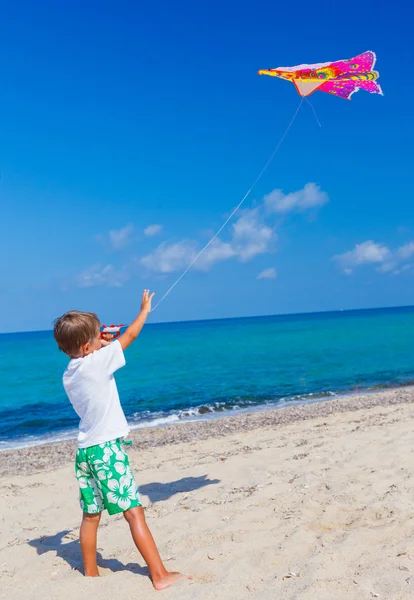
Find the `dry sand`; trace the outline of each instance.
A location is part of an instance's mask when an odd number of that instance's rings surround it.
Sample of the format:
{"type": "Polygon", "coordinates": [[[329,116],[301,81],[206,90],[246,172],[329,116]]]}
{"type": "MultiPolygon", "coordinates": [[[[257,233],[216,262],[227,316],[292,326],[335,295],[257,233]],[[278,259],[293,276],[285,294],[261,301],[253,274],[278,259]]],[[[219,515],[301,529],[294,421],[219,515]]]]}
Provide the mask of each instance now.
{"type": "Polygon", "coordinates": [[[78,532],[80,513],[77,501],[77,486],[71,462],[74,444],[68,443],[0,453],[2,475],[0,497],[0,597],[9,600],[136,599],[160,596],[174,600],[261,599],[314,600],[413,599],[414,595],[414,389],[403,389],[347,398],[307,406],[232,417],[134,433],[134,446],[129,452],[149,523],[168,567],[193,574],[195,583],[161,592],[154,592],[141,557],[136,552],[123,517],[103,517],[98,544],[102,578],[88,579],[82,576],[78,532]]]}

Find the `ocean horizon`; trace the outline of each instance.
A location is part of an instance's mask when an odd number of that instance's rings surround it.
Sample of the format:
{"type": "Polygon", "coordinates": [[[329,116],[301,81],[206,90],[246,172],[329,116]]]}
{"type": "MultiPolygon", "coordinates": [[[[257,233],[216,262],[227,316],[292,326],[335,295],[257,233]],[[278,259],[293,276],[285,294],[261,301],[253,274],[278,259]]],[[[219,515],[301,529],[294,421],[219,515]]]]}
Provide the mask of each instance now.
{"type": "MultiPolygon", "coordinates": [[[[126,352],[127,366],[115,374],[123,407],[131,428],[150,427],[208,418],[243,411],[253,411],[319,401],[355,393],[414,384],[414,363],[411,340],[414,333],[414,306],[394,307],[202,320],[151,323],[145,326],[137,341],[126,352]]],[[[63,391],[62,376],[69,359],[57,349],[51,330],[0,334],[0,371],[3,383],[0,395],[0,450],[76,438],[78,419],[63,391]]]]}
{"type": "MultiPolygon", "coordinates": [[[[328,310],[291,312],[273,314],[255,315],[247,315],[235,317],[223,317],[196,319],[176,320],[147,322],[145,326],[146,328],[154,326],[172,324],[198,323],[222,321],[243,320],[271,318],[303,316],[310,315],[326,315],[340,313],[359,313],[375,311],[406,310],[414,310],[414,305],[393,305],[388,306],[354,309],[336,309],[328,310]]],[[[5,335],[40,333],[54,332],[52,327],[49,329],[42,329],[24,330],[0,332],[0,336],[5,335]]]]}

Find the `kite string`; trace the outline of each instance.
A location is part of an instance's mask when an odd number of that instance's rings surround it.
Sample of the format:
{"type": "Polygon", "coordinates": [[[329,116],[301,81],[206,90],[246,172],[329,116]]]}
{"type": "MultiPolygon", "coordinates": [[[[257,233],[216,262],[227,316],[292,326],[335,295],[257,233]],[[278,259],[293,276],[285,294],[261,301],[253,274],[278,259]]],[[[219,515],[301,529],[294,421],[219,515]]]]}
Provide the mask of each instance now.
{"type": "Polygon", "coordinates": [[[156,309],[164,300],[188,272],[199,258],[218,236],[240,208],[266,171],[279,149],[292,126],[296,118],[303,103],[304,97],[301,97],[300,102],[292,118],[272,153],[257,177],[256,178],[251,186],[238,204],[233,210],[222,225],[208,242],[196,255],[187,267],[174,283],[170,287],[152,309],[151,312],[154,312],[156,309]]]}
{"type": "Polygon", "coordinates": [[[312,110],[317,123],[320,126],[318,127],[322,127],[322,126],[319,120],[315,109],[313,105],[307,97],[303,97],[311,108],[312,110]]]}

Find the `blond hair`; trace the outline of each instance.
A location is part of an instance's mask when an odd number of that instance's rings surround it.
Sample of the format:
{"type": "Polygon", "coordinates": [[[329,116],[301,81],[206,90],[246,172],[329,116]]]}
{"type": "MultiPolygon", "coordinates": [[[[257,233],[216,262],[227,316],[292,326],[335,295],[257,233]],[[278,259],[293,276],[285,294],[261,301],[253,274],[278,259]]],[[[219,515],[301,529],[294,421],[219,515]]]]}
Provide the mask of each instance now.
{"type": "Polygon", "coordinates": [[[100,326],[100,321],[95,313],[84,312],[71,310],[54,321],[54,337],[61,351],[72,357],[76,357],[79,353],[82,346],[96,337],[99,332],[100,326]]]}

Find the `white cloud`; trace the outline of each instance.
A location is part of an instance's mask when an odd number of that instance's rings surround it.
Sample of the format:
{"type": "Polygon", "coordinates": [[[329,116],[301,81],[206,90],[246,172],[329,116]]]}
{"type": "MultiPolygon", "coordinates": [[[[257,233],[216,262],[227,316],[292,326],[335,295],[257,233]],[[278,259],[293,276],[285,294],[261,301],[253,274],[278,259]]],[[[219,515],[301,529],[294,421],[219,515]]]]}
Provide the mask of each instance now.
{"type": "Polygon", "coordinates": [[[408,270],[411,270],[414,266],[414,264],[405,264],[399,269],[397,269],[393,271],[393,275],[399,275],[404,272],[408,270]]]}
{"type": "Polygon", "coordinates": [[[397,252],[400,258],[402,259],[406,259],[411,257],[414,253],[414,242],[410,242],[398,248],[397,252]]]}
{"type": "Polygon", "coordinates": [[[385,262],[384,262],[377,267],[377,271],[384,273],[391,271],[396,267],[398,263],[394,259],[390,258],[390,259],[385,262]]]}
{"type": "MultiPolygon", "coordinates": [[[[274,230],[263,222],[258,208],[244,212],[233,225],[231,231],[231,238],[228,243],[218,238],[203,252],[194,264],[195,269],[207,271],[216,263],[233,258],[237,258],[244,263],[260,254],[270,252],[276,237],[274,230]]],[[[193,261],[200,249],[196,241],[192,240],[184,240],[178,243],[170,244],[164,243],[158,246],[153,252],[142,258],[140,262],[150,270],[161,273],[167,273],[181,270],[189,265],[193,261]]]]}
{"type": "MultiPolygon", "coordinates": [[[[148,269],[160,273],[168,273],[185,269],[194,259],[199,251],[196,241],[190,240],[184,240],[180,242],[172,244],[163,243],[157,247],[154,251],[141,259],[140,263],[148,269]]],[[[196,269],[207,271],[216,263],[233,257],[237,254],[230,244],[217,239],[200,255],[193,267],[196,269]]]]}
{"type": "Polygon", "coordinates": [[[144,235],[148,237],[153,237],[160,234],[163,228],[163,226],[159,224],[154,224],[147,226],[144,230],[144,235]]]}
{"type": "Polygon", "coordinates": [[[268,268],[264,270],[257,276],[257,279],[273,279],[277,277],[277,273],[275,268],[268,268]]]}
{"type": "Polygon", "coordinates": [[[76,277],[76,282],[79,287],[85,288],[99,286],[120,287],[129,279],[129,275],[124,268],[119,270],[110,264],[103,267],[97,263],[86,269],[76,277]]]}
{"type": "Polygon", "coordinates": [[[200,256],[196,263],[195,262],[194,268],[198,268],[200,270],[207,270],[212,267],[215,263],[232,258],[236,256],[236,252],[231,243],[227,243],[220,240],[221,239],[216,239],[200,256]]]}
{"type": "Polygon", "coordinates": [[[280,190],[275,190],[264,197],[264,201],[266,208],[269,213],[286,213],[294,211],[302,212],[309,209],[324,205],[329,202],[329,198],[327,194],[321,190],[319,186],[314,183],[307,183],[303,189],[289,194],[285,194],[280,190]]]}
{"type": "Polygon", "coordinates": [[[151,253],[140,259],[141,264],[150,270],[161,273],[168,273],[183,269],[193,260],[196,255],[196,245],[194,241],[190,240],[184,240],[180,242],[168,245],[168,244],[164,242],[151,253]]]}
{"type": "Polygon", "coordinates": [[[356,245],[354,249],[343,254],[333,257],[343,268],[344,273],[349,275],[355,267],[366,264],[376,265],[376,271],[383,273],[387,273],[391,272],[397,275],[410,269],[411,265],[405,264],[414,254],[414,242],[410,242],[393,250],[384,245],[375,243],[371,240],[356,245]]]}
{"type": "Polygon", "coordinates": [[[257,255],[269,252],[271,250],[272,244],[276,239],[276,235],[272,227],[266,225],[263,221],[258,208],[245,211],[233,225],[232,246],[241,261],[248,261],[257,255]]]}
{"type": "Polygon", "coordinates": [[[386,246],[374,243],[371,239],[367,241],[356,245],[353,250],[347,252],[336,256],[333,258],[342,265],[348,275],[351,269],[362,264],[383,263],[391,258],[391,252],[386,246]]]}
{"type": "Polygon", "coordinates": [[[134,227],[131,223],[123,228],[116,230],[111,230],[109,233],[109,239],[111,246],[114,250],[120,250],[127,246],[131,239],[131,237],[134,231],[134,227]]]}

